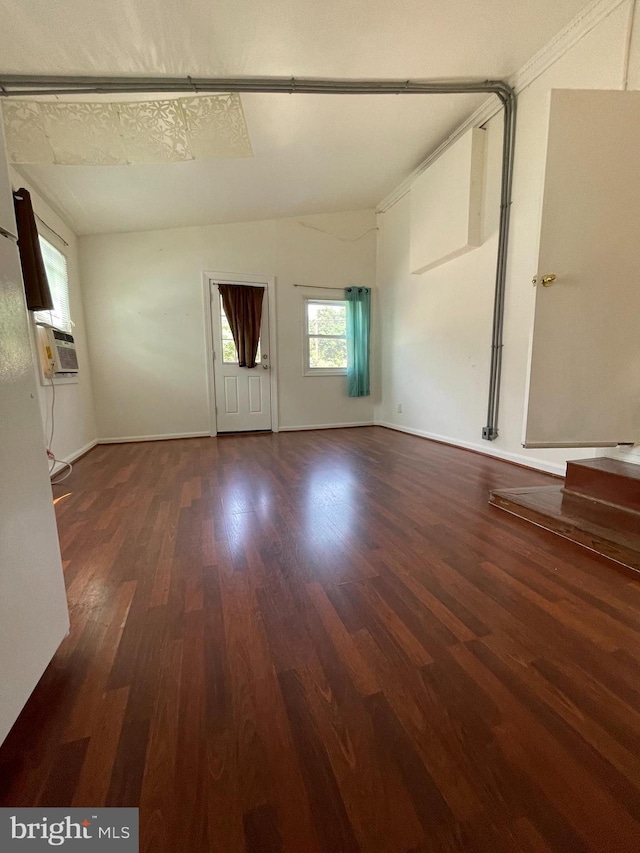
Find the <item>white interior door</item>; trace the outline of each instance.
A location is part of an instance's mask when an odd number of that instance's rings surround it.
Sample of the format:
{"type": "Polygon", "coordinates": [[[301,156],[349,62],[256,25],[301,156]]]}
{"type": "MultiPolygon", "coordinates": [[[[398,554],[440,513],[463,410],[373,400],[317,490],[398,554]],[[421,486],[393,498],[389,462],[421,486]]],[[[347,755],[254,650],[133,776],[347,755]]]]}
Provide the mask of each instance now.
{"type": "Polygon", "coordinates": [[[640,441],[640,155],[640,92],[558,90],[552,93],[549,134],[527,408],[523,444],[527,446],[598,446],[640,441]],[[541,276],[557,276],[549,286],[542,286],[541,276]]]}
{"type": "Polygon", "coordinates": [[[268,430],[272,429],[269,345],[269,307],[265,289],[263,304],[260,340],[256,368],[239,367],[236,349],[217,285],[211,283],[211,299],[216,416],[217,432],[234,432],[268,430]]]}

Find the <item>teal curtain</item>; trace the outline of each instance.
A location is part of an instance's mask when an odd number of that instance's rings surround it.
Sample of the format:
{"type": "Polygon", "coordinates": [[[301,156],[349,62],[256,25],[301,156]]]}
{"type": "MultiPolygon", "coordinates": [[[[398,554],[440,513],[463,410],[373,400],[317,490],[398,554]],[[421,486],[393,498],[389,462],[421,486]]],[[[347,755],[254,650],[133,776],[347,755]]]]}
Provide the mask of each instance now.
{"type": "Polygon", "coordinates": [[[348,365],[347,369],[348,393],[349,397],[361,397],[370,395],[370,370],[369,366],[370,352],[370,313],[371,293],[369,288],[357,287],[350,287],[345,289],[345,296],[347,304],[347,343],[348,365]]]}

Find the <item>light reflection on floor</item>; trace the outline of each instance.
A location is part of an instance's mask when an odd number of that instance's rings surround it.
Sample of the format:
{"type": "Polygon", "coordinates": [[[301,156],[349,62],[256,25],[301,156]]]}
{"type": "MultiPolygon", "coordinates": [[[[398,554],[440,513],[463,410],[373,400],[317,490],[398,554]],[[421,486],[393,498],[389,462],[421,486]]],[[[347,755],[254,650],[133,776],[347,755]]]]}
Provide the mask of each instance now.
{"type": "MultiPolygon", "coordinates": [[[[320,576],[339,571],[346,549],[353,539],[359,490],[358,482],[351,461],[334,457],[330,459],[321,460],[301,470],[302,476],[292,481],[287,490],[290,503],[286,521],[281,518],[282,505],[280,484],[257,479],[251,470],[237,470],[221,484],[223,509],[227,534],[232,558],[242,560],[246,544],[259,537],[267,551],[273,548],[277,551],[293,547],[297,555],[320,576]],[[283,529],[283,521],[291,536],[284,540],[274,531],[283,529]]],[[[263,557],[259,548],[254,558],[261,562],[263,557]]]]}
{"type": "Polygon", "coordinates": [[[352,534],[354,519],[354,503],[357,499],[355,489],[356,483],[349,465],[338,466],[333,463],[330,468],[318,467],[313,470],[304,485],[303,502],[304,510],[303,517],[305,528],[318,544],[325,558],[336,559],[352,534]]]}

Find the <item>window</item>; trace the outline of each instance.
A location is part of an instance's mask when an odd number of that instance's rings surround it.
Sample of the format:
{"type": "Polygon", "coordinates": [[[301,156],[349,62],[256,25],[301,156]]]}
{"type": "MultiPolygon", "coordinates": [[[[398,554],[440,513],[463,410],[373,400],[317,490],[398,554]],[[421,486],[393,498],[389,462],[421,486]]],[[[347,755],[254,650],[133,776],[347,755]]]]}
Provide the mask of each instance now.
{"type": "Polygon", "coordinates": [[[70,332],[72,327],[69,305],[67,264],[65,256],[47,241],[40,236],[39,241],[50,290],[54,306],[53,310],[34,312],[35,321],[49,324],[61,329],[66,332],[70,332]]]}
{"type": "Polygon", "coordinates": [[[238,362],[237,351],[229,323],[226,315],[224,309],[221,296],[219,298],[221,322],[222,348],[222,362],[228,364],[234,364],[238,362]]]}
{"type": "MultiPolygon", "coordinates": [[[[238,364],[238,359],[237,350],[228,319],[224,310],[221,294],[219,297],[221,324],[222,350],[222,360],[224,364],[238,364]]],[[[259,341],[256,356],[256,362],[260,361],[261,357],[260,352],[260,343],[259,341]]]]}
{"type": "Polygon", "coordinates": [[[305,375],[346,374],[347,362],[346,316],[346,300],[325,300],[305,299],[305,332],[306,348],[305,375]]]}

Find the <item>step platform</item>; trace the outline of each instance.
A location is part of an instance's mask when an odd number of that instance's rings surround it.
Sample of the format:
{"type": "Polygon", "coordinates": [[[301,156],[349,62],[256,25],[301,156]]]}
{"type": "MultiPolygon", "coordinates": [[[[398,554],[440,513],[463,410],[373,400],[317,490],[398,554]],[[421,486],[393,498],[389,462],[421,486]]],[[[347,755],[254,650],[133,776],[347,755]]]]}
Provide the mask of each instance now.
{"type": "Polygon", "coordinates": [[[640,466],[607,458],[571,461],[567,465],[567,474],[564,485],[493,490],[489,503],[581,545],[640,573],[640,466]]]}

